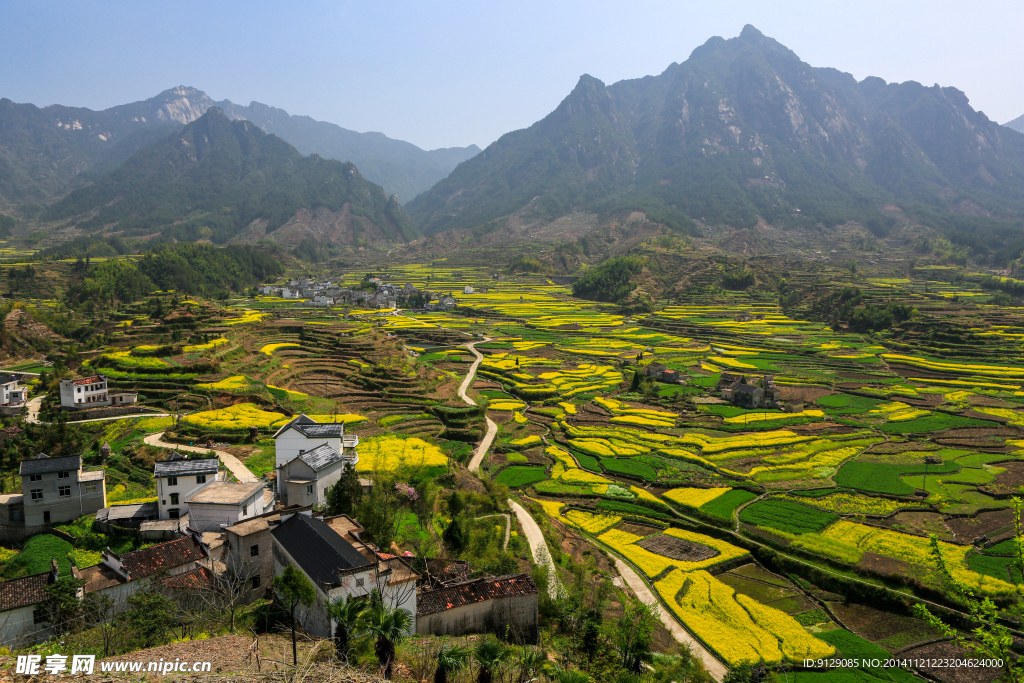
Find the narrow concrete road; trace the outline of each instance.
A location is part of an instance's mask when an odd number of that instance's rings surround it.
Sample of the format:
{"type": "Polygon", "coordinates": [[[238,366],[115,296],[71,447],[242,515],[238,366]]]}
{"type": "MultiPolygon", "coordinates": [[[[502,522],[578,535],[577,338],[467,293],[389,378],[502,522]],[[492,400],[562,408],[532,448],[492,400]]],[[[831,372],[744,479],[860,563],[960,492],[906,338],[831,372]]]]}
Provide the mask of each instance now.
{"type": "MultiPolygon", "coordinates": [[[[480,466],[492,443],[497,434],[497,424],[485,415],[485,421],[487,429],[483,439],[474,452],[468,466],[469,470],[479,473],[480,466]]],[[[475,349],[475,342],[470,342],[466,346],[477,359],[470,366],[467,375],[458,389],[458,396],[471,405],[478,405],[465,392],[471,386],[478,368],[483,359],[483,355],[475,349]]],[[[490,341],[490,338],[485,338],[483,342],[490,341]]]]}
{"type": "Polygon", "coordinates": [[[661,620],[676,640],[689,646],[694,655],[700,657],[711,676],[717,681],[722,681],[729,669],[709,651],[676,620],[659,601],[645,581],[627,564],[618,558],[614,557],[616,568],[626,585],[636,594],[637,598],[646,604],[658,607],[661,620]]]}
{"type": "MultiPolygon", "coordinates": [[[[214,450],[214,452],[229,471],[241,482],[251,482],[259,480],[238,458],[227,452],[214,450]]],[[[144,442],[148,445],[180,451],[198,453],[209,453],[211,449],[171,443],[162,441],[163,431],[145,437],[144,442]]]]}
{"type": "Polygon", "coordinates": [[[557,573],[554,563],[540,527],[528,512],[517,502],[509,500],[510,506],[517,518],[523,530],[531,549],[535,564],[544,564],[548,569],[550,582],[549,587],[549,594],[555,600],[564,592],[557,578],[557,573]]]}
{"type": "MultiPolygon", "coordinates": [[[[71,425],[105,421],[111,421],[127,419],[140,418],[170,417],[167,413],[156,412],[146,412],[103,418],[98,418],[74,421],[69,421],[65,424],[71,425]]],[[[54,424],[47,422],[43,422],[38,419],[38,415],[41,407],[42,397],[33,398],[27,405],[26,416],[26,422],[34,424],[54,424]]]]}

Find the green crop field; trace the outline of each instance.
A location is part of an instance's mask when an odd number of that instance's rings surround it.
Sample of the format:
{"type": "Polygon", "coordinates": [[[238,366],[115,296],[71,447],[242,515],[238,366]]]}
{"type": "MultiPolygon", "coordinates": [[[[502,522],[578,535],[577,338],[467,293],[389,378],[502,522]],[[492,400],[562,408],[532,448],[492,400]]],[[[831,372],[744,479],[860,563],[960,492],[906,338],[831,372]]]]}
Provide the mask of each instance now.
{"type": "Polygon", "coordinates": [[[839,519],[840,515],[828,513],[797,503],[784,500],[770,499],[755,502],[743,508],[738,516],[741,522],[766,527],[797,534],[812,532],[819,532],[833,522],[839,519]]]}

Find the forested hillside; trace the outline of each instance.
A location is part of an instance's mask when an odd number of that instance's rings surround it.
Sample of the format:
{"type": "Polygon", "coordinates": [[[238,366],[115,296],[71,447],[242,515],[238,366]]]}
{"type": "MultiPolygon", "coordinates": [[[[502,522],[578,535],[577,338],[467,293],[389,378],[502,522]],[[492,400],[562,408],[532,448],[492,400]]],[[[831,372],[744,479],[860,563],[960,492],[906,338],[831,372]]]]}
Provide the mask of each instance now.
{"type": "Polygon", "coordinates": [[[268,234],[282,226],[301,208],[324,208],[336,212],[347,206],[349,213],[372,222],[380,239],[407,240],[416,234],[401,205],[376,185],[364,179],[354,165],[313,156],[305,157],[278,137],[267,134],[248,121],[231,121],[220,109],[213,108],[183,129],[135,153],[121,166],[92,185],[77,190],[45,212],[46,220],[69,220],[81,230],[94,232],[115,229],[121,236],[153,236],[158,241],[184,241],[207,240],[223,244],[257,220],[268,234]]]}

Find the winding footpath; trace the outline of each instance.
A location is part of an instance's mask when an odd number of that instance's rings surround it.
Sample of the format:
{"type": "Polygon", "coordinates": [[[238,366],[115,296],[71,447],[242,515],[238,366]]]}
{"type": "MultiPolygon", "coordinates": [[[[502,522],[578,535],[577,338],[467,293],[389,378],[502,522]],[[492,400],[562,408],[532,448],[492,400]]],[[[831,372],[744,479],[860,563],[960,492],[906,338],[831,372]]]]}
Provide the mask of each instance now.
{"type": "Polygon", "coordinates": [[[535,564],[544,565],[548,568],[549,582],[549,593],[552,599],[556,599],[564,592],[557,576],[556,568],[540,527],[529,513],[518,503],[510,499],[508,504],[516,516],[528,541],[535,564]]]}
{"type": "Polygon", "coordinates": [[[616,568],[625,583],[634,593],[639,600],[657,609],[660,618],[665,627],[677,641],[688,646],[693,654],[701,659],[707,671],[717,681],[722,681],[728,671],[727,667],[698,640],[678,622],[670,612],[661,604],[648,585],[629,565],[613,555],[616,568]]]}
{"type": "MultiPolygon", "coordinates": [[[[228,452],[212,450],[224,465],[240,483],[260,481],[238,458],[228,452]]],[[[162,441],[163,432],[158,432],[145,437],[144,441],[147,445],[179,451],[207,454],[213,449],[189,446],[162,441]]]]}
{"type": "MultiPolygon", "coordinates": [[[[480,466],[492,443],[497,434],[497,424],[485,415],[485,421],[487,428],[485,435],[469,462],[468,469],[479,474],[480,466]]],[[[465,345],[476,358],[470,367],[466,376],[458,390],[458,396],[471,405],[478,405],[465,392],[471,386],[478,368],[483,359],[483,355],[475,349],[475,342],[471,342],[465,345]]],[[[490,341],[490,338],[484,338],[484,342],[490,341]]]]}

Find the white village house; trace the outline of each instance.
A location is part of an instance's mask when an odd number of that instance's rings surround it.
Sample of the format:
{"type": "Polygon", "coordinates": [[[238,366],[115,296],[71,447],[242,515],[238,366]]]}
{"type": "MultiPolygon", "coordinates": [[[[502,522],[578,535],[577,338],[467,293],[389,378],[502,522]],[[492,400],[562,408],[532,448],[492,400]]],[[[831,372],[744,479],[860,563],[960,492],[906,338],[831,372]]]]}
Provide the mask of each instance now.
{"type": "Polygon", "coordinates": [[[314,483],[322,478],[340,476],[339,468],[332,466],[340,460],[355,465],[358,459],[355,449],[359,442],[358,436],[344,434],[344,423],[319,423],[304,415],[300,415],[280,428],[275,434],[275,467],[278,471],[277,484],[277,494],[283,499],[294,492],[285,483],[292,477],[308,477],[301,484],[301,490],[295,490],[292,500],[296,501],[310,484],[314,484],[312,494],[317,494],[320,487],[314,483]],[[295,469],[281,470],[299,456],[327,445],[332,452],[324,450],[318,451],[314,465],[304,462],[313,471],[307,472],[297,465],[295,469]],[[332,467],[321,468],[328,461],[332,467]]]}
{"type": "Polygon", "coordinates": [[[108,378],[104,375],[100,374],[84,378],[60,380],[59,387],[62,408],[81,409],[104,406],[117,405],[128,405],[136,403],[138,396],[137,392],[118,392],[112,394],[108,392],[108,378]]]}
{"type": "Polygon", "coordinates": [[[154,475],[157,485],[157,500],[160,519],[178,519],[189,510],[185,505],[185,500],[200,489],[214,482],[224,480],[224,474],[220,470],[220,462],[218,458],[186,458],[175,452],[164,460],[154,463],[154,475]]]}

